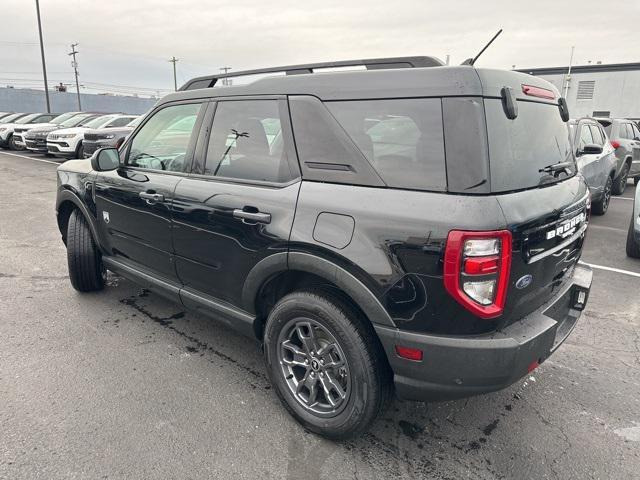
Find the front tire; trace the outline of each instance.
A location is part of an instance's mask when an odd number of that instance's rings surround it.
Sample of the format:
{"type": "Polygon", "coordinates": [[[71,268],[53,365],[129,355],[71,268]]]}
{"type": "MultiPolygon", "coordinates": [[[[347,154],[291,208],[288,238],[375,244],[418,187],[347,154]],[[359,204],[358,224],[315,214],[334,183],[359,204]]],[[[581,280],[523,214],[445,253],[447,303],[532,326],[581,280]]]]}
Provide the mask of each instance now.
{"type": "Polygon", "coordinates": [[[626,252],[629,257],[640,258],[640,243],[636,240],[634,232],[634,222],[637,217],[637,213],[634,212],[632,216],[628,232],[626,244],[626,252]]]}
{"type": "Polygon", "coordinates": [[[84,147],[82,141],[81,141],[77,147],[76,149],[75,156],[76,159],[83,159],[84,157],[84,147]]]}
{"type": "Polygon", "coordinates": [[[8,148],[13,151],[18,151],[19,149],[18,145],[15,143],[15,139],[13,135],[11,135],[8,141],[8,148]]]}
{"type": "Polygon", "coordinates": [[[72,212],[68,222],[66,242],[67,240],[67,255],[69,275],[71,283],[74,289],[81,292],[97,291],[104,288],[105,278],[105,272],[100,253],[97,248],[86,220],[80,211],[76,209],[72,212]]]}
{"type": "Polygon", "coordinates": [[[592,212],[596,215],[603,215],[607,212],[610,201],[613,182],[610,176],[607,179],[601,199],[596,202],[592,203],[592,212]]]}
{"type": "Polygon", "coordinates": [[[275,390],[285,407],[294,418],[309,430],[329,438],[337,440],[352,437],[364,431],[385,408],[391,393],[391,379],[390,370],[372,327],[354,307],[334,293],[322,290],[292,292],[284,297],[274,307],[268,317],[264,338],[264,349],[267,371],[275,390]]]}
{"type": "Polygon", "coordinates": [[[613,192],[614,195],[619,195],[623,194],[625,190],[627,185],[627,181],[629,170],[629,164],[625,163],[622,168],[619,176],[614,183],[613,192]]]}

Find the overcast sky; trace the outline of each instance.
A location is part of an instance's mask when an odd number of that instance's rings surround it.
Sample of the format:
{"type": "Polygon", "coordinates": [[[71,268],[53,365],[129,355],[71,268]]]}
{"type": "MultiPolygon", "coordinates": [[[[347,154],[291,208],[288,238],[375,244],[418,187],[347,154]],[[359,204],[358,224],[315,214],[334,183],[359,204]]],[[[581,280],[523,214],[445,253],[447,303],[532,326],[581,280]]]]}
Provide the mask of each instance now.
{"type": "MultiPolygon", "coordinates": [[[[385,2],[358,0],[239,0],[235,2],[212,0],[40,0],[46,54],[50,83],[74,81],[68,53],[70,43],[78,43],[80,81],[94,91],[171,89],[173,84],[170,56],[178,57],[178,85],[194,76],[216,72],[222,65],[238,69],[342,59],[413,55],[434,55],[443,59],[449,53],[452,63],[459,63],[479,50],[500,27],[505,31],[477,63],[481,66],[509,68],[567,65],[572,44],[576,46],[574,64],[629,62],[640,62],[640,0],[578,0],[480,1],[396,0],[385,2]]],[[[2,0],[2,27],[0,31],[0,85],[23,86],[42,78],[34,0],[2,0]]]]}

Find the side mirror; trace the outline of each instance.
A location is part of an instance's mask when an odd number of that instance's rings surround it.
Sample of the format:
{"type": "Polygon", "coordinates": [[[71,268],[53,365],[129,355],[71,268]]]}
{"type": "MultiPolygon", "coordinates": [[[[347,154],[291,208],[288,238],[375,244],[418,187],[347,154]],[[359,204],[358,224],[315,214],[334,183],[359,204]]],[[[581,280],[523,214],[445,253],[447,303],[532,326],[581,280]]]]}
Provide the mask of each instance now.
{"type": "Polygon", "coordinates": [[[580,152],[581,155],[588,154],[600,154],[603,152],[603,148],[601,145],[595,144],[586,144],[584,146],[580,152]]]}
{"type": "Polygon", "coordinates": [[[94,153],[91,158],[91,165],[93,170],[101,172],[104,171],[111,171],[117,169],[120,165],[120,159],[118,151],[116,148],[109,147],[105,148],[101,148],[94,153]]]}
{"type": "Polygon", "coordinates": [[[558,100],[558,105],[560,113],[561,118],[564,122],[568,122],[570,118],[569,109],[568,110],[568,105],[565,98],[561,96],[558,100]]]}

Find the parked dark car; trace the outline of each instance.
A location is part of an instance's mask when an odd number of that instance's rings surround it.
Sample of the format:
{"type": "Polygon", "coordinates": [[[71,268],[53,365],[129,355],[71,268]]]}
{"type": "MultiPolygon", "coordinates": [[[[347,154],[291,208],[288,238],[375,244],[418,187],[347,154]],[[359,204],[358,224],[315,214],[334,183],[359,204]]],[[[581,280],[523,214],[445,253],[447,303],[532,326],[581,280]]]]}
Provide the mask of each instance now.
{"type": "Polygon", "coordinates": [[[82,112],[76,114],[64,121],[56,125],[51,125],[34,128],[24,133],[23,137],[27,150],[41,153],[48,154],[47,144],[46,139],[48,134],[56,130],[80,126],[102,115],[98,113],[82,112]]]}
{"type": "Polygon", "coordinates": [[[627,237],[626,250],[627,255],[634,258],[640,258],[640,188],[636,188],[633,209],[627,237]]]}
{"type": "Polygon", "coordinates": [[[135,117],[128,123],[121,127],[113,127],[91,130],[84,133],[83,147],[83,152],[84,158],[89,158],[94,152],[100,148],[109,147],[119,148],[122,144],[127,136],[134,130],[142,119],[142,117],[135,117]]]}
{"type": "Polygon", "coordinates": [[[600,215],[605,214],[608,208],[617,166],[615,151],[601,125],[593,118],[587,117],[569,121],[571,130],[575,154],[579,171],[585,178],[590,190],[592,203],[592,213],[600,215]]]}
{"type": "Polygon", "coordinates": [[[579,262],[589,217],[590,191],[577,168],[566,122],[569,118],[566,103],[550,83],[525,74],[466,66],[448,67],[431,56],[292,66],[238,73],[229,76],[288,72],[241,86],[216,87],[221,75],[197,78],[158,102],[120,148],[101,148],[90,160],[69,161],[58,168],[57,222],[66,246],[71,284],[80,292],[104,289],[106,269],[116,272],[189,308],[216,318],[263,343],[267,374],[287,410],[308,429],[331,438],[345,438],[363,431],[383,409],[392,392],[411,400],[443,400],[491,392],[511,385],[547,359],[570,334],[587,302],[592,280],[591,268],[579,262]],[[319,68],[364,65],[368,70],[314,74],[319,68]]]}
{"type": "Polygon", "coordinates": [[[615,150],[618,161],[618,166],[612,191],[614,195],[621,195],[626,188],[628,178],[633,178],[636,186],[640,177],[640,132],[637,125],[633,121],[625,119],[597,118],[605,130],[610,139],[611,143],[615,150]]]}

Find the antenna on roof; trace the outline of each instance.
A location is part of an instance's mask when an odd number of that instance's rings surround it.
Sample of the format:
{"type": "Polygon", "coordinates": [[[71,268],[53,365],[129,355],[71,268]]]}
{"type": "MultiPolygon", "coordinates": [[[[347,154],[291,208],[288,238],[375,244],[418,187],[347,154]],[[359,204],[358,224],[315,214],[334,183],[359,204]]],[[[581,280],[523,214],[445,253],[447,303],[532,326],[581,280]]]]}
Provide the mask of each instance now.
{"type": "Polygon", "coordinates": [[[475,57],[471,58],[468,59],[463,62],[462,65],[468,65],[473,66],[477,60],[484,52],[494,41],[502,32],[504,30],[500,29],[486,45],[480,51],[475,57]]]}

